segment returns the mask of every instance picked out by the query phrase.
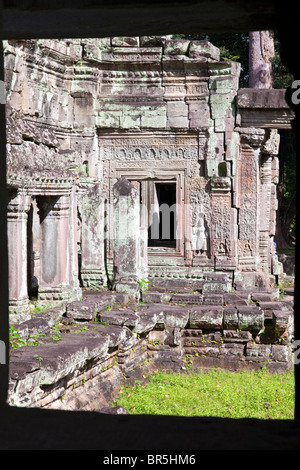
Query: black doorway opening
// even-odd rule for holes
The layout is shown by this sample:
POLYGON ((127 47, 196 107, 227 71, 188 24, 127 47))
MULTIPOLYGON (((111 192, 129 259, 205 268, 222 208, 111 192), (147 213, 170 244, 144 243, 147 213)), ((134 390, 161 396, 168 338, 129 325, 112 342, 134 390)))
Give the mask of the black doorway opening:
POLYGON ((155 189, 157 208, 153 211, 152 224, 149 228, 148 245, 152 247, 163 247, 176 248, 176 183, 155 183, 155 189))

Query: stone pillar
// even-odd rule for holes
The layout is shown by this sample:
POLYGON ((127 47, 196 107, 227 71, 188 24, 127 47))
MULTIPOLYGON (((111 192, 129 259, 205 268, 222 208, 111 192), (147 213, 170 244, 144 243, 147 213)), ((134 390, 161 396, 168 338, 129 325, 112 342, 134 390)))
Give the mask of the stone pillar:
POLYGON ((40 272, 38 298, 43 301, 60 300, 69 300, 71 297, 70 260, 70 228, 69 224, 70 210, 70 195, 57 197, 47 196, 38 198, 38 202, 40 219, 40 272))
POLYGON ((8 248, 9 284, 9 312, 12 321, 23 321, 29 318, 29 303, 27 277, 27 228, 28 212, 30 208, 30 196, 21 191, 16 190, 9 193, 7 220, 8 248))
POLYGON ((79 238, 78 229, 78 224, 77 213, 78 206, 77 193, 77 189, 74 184, 70 196, 70 280, 72 295, 72 299, 78 300, 82 297, 82 293, 79 282, 79 278, 78 274, 79 272, 78 257, 78 236, 79 238))
POLYGON ((238 238, 237 242, 238 254, 238 261, 239 269, 243 272, 243 276, 246 284, 254 286, 257 278, 257 272, 259 265, 259 199, 258 195, 259 185, 259 168, 258 166, 260 149, 264 139, 264 130, 258 130, 254 134, 252 128, 248 130, 244 129, 241 135, 241 141, 240 152, 237 169, 238 187, 237 205, 238 209, 238 238))
POLYGON ((138 285, 140 270, 140 203, 138 191, 126 178, 122 177, 118 179, 113 188, 113 249, 114 287, 117 292, 126 292, 131 297, 137 300, 139 299, 139 283, 138 285))
POLYGON ((237 266, 237 248, 236 244, 237 234, 237 209, 231 206, 231 178, 227 176, 228 177, 215 177, 211 178, 211 217, 212 221, 211 240, 211 253, 215 260, 215 265, 216 269, 235 269, 237 266))
POLYGON ((81 232, 81 279, 83 287, 96 289, 100 289, 107 281, 105 266, 104 249, 104 198, 99 183, 94 183, 83 195, 81 201, 81 221, 82 225, 81 232))
POLYGON ((279 147, 279 135, 275 129, 273 130, 266 131, 266 141, 262 147, 261 158, 260 181, 260 213, 259 252, 261 260, 261 265, 263 272, 277 276, 283 273, 282 265, 278 260, 273 244, 273 238, 275 234, 275 217, 276 207, 275 205, 277 201, 276 196, 276 192, 274 195, 273 169, 273 158, 277 155, 279 147))

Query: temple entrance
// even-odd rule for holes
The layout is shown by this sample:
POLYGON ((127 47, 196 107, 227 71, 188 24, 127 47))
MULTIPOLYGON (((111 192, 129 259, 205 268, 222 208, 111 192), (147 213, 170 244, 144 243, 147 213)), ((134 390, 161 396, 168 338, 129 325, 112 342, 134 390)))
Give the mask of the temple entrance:
POLYGON ((151 223, 148 229, 148 246, 153 247, 163 247, 176 248, 176 183, 160 183, 153 183, 153 202, 151 210, 151 223))

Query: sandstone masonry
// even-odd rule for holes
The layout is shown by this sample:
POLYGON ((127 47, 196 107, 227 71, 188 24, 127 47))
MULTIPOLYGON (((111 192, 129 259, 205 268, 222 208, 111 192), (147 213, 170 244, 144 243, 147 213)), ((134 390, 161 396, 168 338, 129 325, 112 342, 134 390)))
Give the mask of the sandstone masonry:
POLYGON ((72 40, 9 40, 4 43, 7 111, 7 154, 9 297, 10 322, 24 332, 32 320, 32 310, 36 302, 48 312, 40 318, 42 324, 49 315, 51 325, 72 319, 87 322, 92 346, 81 345, 82 337, 68 334, 55 347, 62 348, 61 362, 52 360, 54 345, 44 347, 49 363, 33 360, 31 350, 21 348, 12 354, 12 401, 28 404, 54 402, 59 387, 69 388, 76 376, 85 373, 87 362, 95 375, 116 360, 118 364, 117 375, 131 365, 127 352, 130 344, 146 346, 132 337, 133 329, 146 343, 159 342, 163 347, 149 351, 162 362, 180 364, 185 353, 202 355, 201 365, 220 365, 269 363, 289 368, 293 305, 278 302, 278 284, 284 277, 282 265, 278 260, 274 244, 277 200, 279 129, 289 128, 292 114, 285 102, 283 90, 263 89, 239 89, 240 64, 220 59, 219 50, 207 41, 175 40, 168 36, 151 36, 72 40), (100 313, 106 295, 107 308, 126 298, 125 314, 121 309, 101 314, 99 318, 110 323, 100 336, 90 325, 100 313), (99 291, 98 300, 86 301, 86 293, 99 291), (145 309, 138 305, 140 299, 146 304, 145 309), (143 288, 148 282, 152 288, 148 291, 143 288), (289 343, 281 342, 283 334, 289 343))

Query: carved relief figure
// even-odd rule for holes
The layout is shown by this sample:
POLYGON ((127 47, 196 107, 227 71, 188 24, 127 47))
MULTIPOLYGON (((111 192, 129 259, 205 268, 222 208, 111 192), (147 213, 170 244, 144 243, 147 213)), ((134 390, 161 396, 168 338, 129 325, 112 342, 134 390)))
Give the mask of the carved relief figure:
POLYGON ((192 249, 197 255, 199 254, 203 255, 207 254, 208 248, 208 240, 209 236, 208 231, 205 226, 205 222, 203 214, 198 216, 200 217, 196 217, 195 223, 193 224, 192 229, 192 249))

